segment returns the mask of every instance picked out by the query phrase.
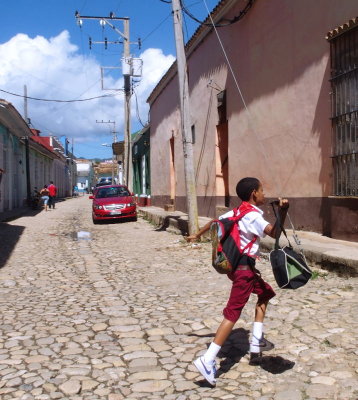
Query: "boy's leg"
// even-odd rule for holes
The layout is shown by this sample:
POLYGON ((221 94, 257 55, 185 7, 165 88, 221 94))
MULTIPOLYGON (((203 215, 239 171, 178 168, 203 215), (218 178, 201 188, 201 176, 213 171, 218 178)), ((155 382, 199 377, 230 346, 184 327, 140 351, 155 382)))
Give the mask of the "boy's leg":
POLYGON ((235 324, 236 323, 224 318, 221 323, 217 330, 215 337, 213 341, 206 352, 203 357, 204 357, 205 362, 209 363, 213 363, 222 346, 230 334, 235 324))
POLYGON ((216 376, 216 366, 215 359, 225 341, 230 334, 232 330, 235 323, 231 321, 224 318, 219 327, 216 333, 214 341, 210 345, 205 354, 194 361, 194 364, 199 371, 203 376, 213 387, 216 383, 215 374, 216 376))
POLYGON ((256 304, 255 311, 255 322, 259 322, 263 323, 267 307, 269 300, 264 301, 266 302, 261 302, 258 300, 256 304))
POLYGON ((270 350, 274 348, 273 344, 265 339, 263 335, 263 323, 269 300, 275 296, 275 293, 269 284, 263 281, 259 276, 256 281, 255 286, 254 293, 258 295, 258 300, 255 309, 255 321, 253 325, 252 338, 250 345, 250 364, 255 365, 261 363, 261 352, 270 350))
POLYGON ((205 354, 194 361, 194 364, 208 382, 214 386, 216 383, 215 376, 216 370, 215 363, 215 359, 221 348, 230 334, 236 322, 239 318, 243 308, 247 302, 254 287, 253 283, 254 277, 252 271, 236 271, 233 277, 233 284, 228 302, 224 310, 223 309, 224 318, 217 330, 214 340, 210 345, 205 354))
POLYGON ((224 318, 217 330, 215 337, 213 342, 218 345, 221 346, 223 345, 230 334, 235 324, 235 322, 233 322, 225 318, 224 318))
POLYGON ((247 302, 254 288, 253 281, 254 277, 252 271, 236 271, 232 277, 233 281, 231 292, 226 306, 223 311, 224 318, 218 328, 214 339, 207 352, 208 353, 212 344, 215 349, 219 348, 213 358, 212 355, 206 354, 203 356, 209 361, 213 361, 222 346, 230 334, 236 322, 240 316, 243 308, 247 302))

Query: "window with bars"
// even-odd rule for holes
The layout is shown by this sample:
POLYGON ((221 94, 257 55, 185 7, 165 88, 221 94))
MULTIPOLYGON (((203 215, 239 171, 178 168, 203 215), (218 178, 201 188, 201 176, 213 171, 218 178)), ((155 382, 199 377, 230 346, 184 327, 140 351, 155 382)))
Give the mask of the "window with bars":
POLYGON ((358 196, 358 26, 357 26, 330 39, 331 55, 331 75, 332 97, 332 154, 334 175, 333 194, 337 196, 358 196))

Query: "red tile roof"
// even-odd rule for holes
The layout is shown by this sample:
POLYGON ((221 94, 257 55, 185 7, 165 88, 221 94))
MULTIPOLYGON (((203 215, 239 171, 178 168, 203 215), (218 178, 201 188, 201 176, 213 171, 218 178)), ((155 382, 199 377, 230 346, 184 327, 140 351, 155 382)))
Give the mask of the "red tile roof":
POLYGON ((53 150, 53 148, 50 144, 50 137, 45 137, 37 136, 33 135, 35 136, 31 136, 30 139, 38 143, 51 152, 57 155, 53 150))
POLYGON ((327 33, 326 38, 329 41, 346 32, 358 26, 358 17, 355 17, 351 19, 343 24, 332 30, 327 33))

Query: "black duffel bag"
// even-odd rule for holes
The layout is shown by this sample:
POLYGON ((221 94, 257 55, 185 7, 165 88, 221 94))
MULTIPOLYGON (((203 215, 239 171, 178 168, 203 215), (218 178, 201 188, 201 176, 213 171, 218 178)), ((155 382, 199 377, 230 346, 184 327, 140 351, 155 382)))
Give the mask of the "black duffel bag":
POLYGON ((277 221, 277 223, 281 228, 276 236, 275 246, 274 250, 270 252, 270 261, 275 279, 278 286, 282 289, 296 289, 306 284, 312 278, 312 272, 307 263, 303 253, 300 250, 300 253, 296 252, 292 247, 284 228, 281 226, 280 221, 279 213, 276 214, 273 204, 272 205, 277 221), (280 247, 279 240, 282 230, 288 242, 288 246, 280 247))

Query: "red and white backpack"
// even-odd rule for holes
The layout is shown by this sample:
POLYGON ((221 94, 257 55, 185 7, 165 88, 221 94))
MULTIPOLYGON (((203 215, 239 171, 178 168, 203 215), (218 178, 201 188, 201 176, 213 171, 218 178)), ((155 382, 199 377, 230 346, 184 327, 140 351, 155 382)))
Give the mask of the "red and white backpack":
POLYGON ((249 202, 242 202, 242 204, 237 208, 233 210, 235 216, 213 221, 211 226, 212 252, 212 265, 219 274, 227 274, 233 272, 237 266, 243 254, 249 254, 251 249, 257 239, 256 235, 241 251, 241 236, 238 221, 251 211, 258 212, 249 202))

